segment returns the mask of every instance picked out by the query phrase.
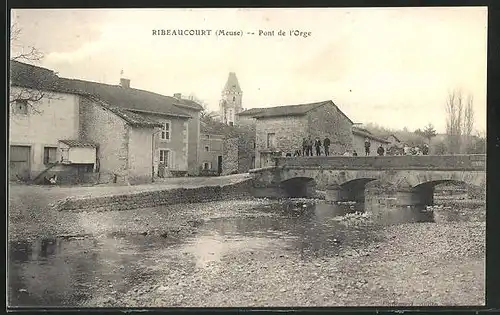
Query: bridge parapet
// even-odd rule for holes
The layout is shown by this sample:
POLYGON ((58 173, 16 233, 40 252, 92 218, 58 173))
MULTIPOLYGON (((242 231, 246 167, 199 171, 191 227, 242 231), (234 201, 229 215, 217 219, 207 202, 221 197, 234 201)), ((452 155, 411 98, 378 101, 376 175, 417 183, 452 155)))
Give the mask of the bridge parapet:
POLYGON ((351 157, 347 156, 311 157, 280 157, 275 159, 276 166, 280 168, 290 168, 307 169, 311 168, 357 170, 445 170, 476 171, 484 171, 486 167, 486 155, 430 155, 426 156, 371 156, 351 157))

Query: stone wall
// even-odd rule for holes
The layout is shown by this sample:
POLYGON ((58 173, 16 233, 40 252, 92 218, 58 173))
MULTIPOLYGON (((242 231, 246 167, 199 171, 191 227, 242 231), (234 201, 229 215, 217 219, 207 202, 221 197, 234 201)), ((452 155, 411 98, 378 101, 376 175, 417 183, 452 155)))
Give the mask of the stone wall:
POLYGON ((238 138, 229 138, 224 141, 223 155, 222 168, 222 174, 225 175, 238 172, 238 142, 239 142, 238 138))
POLYGON ((375 169, 386 170, 432 170, 458 170, 462 171, 473 170, 485 170, 486 164, 486 155, 452 155, 448 156, 380 156, 358 157, 330 156, 332 157, 307 157, 277 158, 277 166, 284 167, 320 167, 326 169, 356 169, 371 170, 375 169))
POLYGON ((80 138, 98 144, 97 155, 99 171, 114 173, 121 179, 128 182, 129 135, 126 122, 113 113, 99 105, 85 98, 80 98, 80 138))
POLYGON ((270 149, 267 145, 267 138, 269 133, 274 133, 275 135, 276 146, 275 150, 292 153, 296 150, 302 149, 302 139, 306 137, 307 123, 307 118, 304 116, 288 116, 286 117, 282 117, 262 118, 257 120, 256 127, 256 144, 255 153, 256 167, 262 167, 260 156, 260 151, 270 149))
POLYGON ((251 169, 255 168, 255 143, 256 139, 255 126, 249 126, 245 128, 242 128, 241 134, 238 140, 238 173, 246 173, 251 169))
POLYGON ((141 208, 155 207, 183 203, 194 203, 225 200, 251 197, 250 192, 252 188, 252 179, 233 184, 221 186, 210 186, 195 188, 183 188, 143 192, 132 194, 110 196, 73 199, 70 198, 61 200, 52 206, 59 211, 70 211, 75 212, 90 211, 95 212, 125 210, 129 210, 141 208))
POLYGON ((327 137, 331 140, 330 154, 343 154, 347 149, 352 150, 352 124, 340 111, 337 107, 331 104, 326 104, 328 105, 321 106, 313 110, 308 113, 308 133, 313 139, 318 137, 322 140, 327 137))

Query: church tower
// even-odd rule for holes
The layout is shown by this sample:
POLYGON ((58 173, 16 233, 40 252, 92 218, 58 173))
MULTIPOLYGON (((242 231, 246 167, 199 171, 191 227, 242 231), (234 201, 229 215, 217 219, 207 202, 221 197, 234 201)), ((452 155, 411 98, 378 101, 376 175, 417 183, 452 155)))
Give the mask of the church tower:
POLYGON ((222 94, 221 100, 219 106, 221 121, 226 124, 231 125, 235 125, 237 116, 235 115, 242 111, 242 91, 235 73, 230 71, 228 79, 223 89, 222 94))

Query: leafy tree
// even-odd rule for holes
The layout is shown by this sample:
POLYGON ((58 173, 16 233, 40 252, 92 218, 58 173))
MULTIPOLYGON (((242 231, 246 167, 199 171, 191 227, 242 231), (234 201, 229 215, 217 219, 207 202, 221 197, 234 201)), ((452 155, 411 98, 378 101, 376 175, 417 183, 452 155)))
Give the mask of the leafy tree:
POLYGON ((420 135, 426 138, 430 144, 431 139, 437 135, 436 130, 435 130, 433 125, 429 123, 424 129, 424 130, 420 132, 420 135))

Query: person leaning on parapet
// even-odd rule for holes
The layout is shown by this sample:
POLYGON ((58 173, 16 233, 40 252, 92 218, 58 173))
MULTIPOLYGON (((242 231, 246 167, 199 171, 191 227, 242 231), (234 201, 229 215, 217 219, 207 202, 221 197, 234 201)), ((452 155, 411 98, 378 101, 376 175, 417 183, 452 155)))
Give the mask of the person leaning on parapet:
POLYGON ((405 143, 403 150, 403 155, 410 155, 411 151, 410 147, 406 144, 405 143))
POLYGON ((314 144, 312 139, 310 135, 309 134, 307 141, 307 156, 313 156, 313 144, 314 144))
POLYGON ((423 155, 428 155, 429 153, 429 148, 428 144, 424 144, 422 151, 423 155))
POLYGON ((358 155, 355 149, 352 154, 352 156, 357 157, 358 155))
POLYGON ((323 144, 326 157, 327 156, 329 156, 329 152, 330 140, 328 137, 325 137, 324 141, 323 139, 323 144))
POLYGON ((377 150, 377 154, 380 156, 383 156, 385 151, 382 145, 380 145, 377 150))
POLYGON ((316 156, 320 156, 321 154, 321 149, 322 143, 319 137, 316 137, 314 144, 316 151, 316 156))
POLYGON ((364 146, 365 148, 365 155, 368 156, 370 155, 370 148, 371 144, 369 139, 367 138, 365 138, 364 146))

